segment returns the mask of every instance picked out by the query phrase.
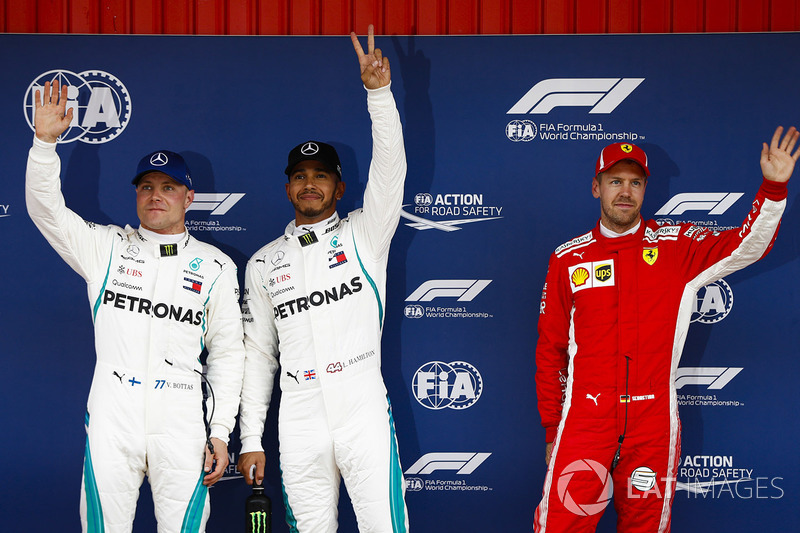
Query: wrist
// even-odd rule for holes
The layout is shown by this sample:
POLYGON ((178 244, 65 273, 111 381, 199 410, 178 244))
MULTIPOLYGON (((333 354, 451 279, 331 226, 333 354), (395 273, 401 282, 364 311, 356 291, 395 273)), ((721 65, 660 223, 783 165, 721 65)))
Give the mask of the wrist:
POLYGON ((49 135, 38 132, 36 132, 36 138, 44 142, 53 144, 57 142, 57 137, 53 137, 52 135, 49 135))

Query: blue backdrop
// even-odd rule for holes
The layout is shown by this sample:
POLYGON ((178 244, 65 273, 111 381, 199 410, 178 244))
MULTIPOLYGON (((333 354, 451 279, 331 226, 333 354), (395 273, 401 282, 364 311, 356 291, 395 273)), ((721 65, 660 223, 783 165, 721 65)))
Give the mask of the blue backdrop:
MULTIPOLYGON (((643 215, 721 228, 739 225, 760 182, 759 151, 777 125, 800 125, 796 60, 800 34, 723 35, 380 37, 376 40, 392 63, 393 89, 403 121, 409 165, 402 220, 392 244, 382 365, 394 410, 413 531, 529 531, 544 479, 544 433, 539 423, 533 378, 538 306, 549 254, 557 245, 591 228, 600 212, 590 192, 595 159, 604 144, 629 139, 648 151, 651 173, 643 215)), ((131 178, 140 156, 162 147, 182 153, 192 168, 198 195, 187 224, 197 237, 221 247, 243 269, 248 256, 279 234, 294 214, 283 190, 286 153, 308 137, 331 142, 340 153, 347 190, 340 214, 360 206, 370 155, 369 119, 353 50, 348 37, 286 38, 2 35, 0 82, 3 174, 0 183, 0 234, 2 241, 0 319, 2 428, 7 460, 2 489, 3 531, 79 530, 78 510, 84 438, 83 416, 94 362, 91 320, 84 282, 51 249, 25 214, 23 173, 31 137, 32 88, 56 76, 70 84, 77 119, 60 148, 66 204, 86 219, 101 223, 137 223, 131 178)), ((761 262, 701 291, 681 364, 678 388, 683 424, 682 456, 673 515, 674 531, 748 531, 754 522, 766 531, 793 530, 800 521, 797 443, 800 430, 790 415, 800 375, 798 184, 791 182, 787 210, 774 251, 761 262)), ((244 527, 243 502, 249 490, 233 467, 213 490, 209 531, 235 531, 244 527)), ((272 410, 264 440, 268 455, 268 492, 275 508, 274 531, 285 531, 277 462, 276 410, 272 410)), ((144 487, 134 531, 154 531, 151 500, 144 487)), ((357 530, 346 498, 342 497, 340 531, 357 530)), ((614 531, 614 511, 609 506, 598 530, 614 531)), ((234 437, 232 464, 239 456, 234 437)))

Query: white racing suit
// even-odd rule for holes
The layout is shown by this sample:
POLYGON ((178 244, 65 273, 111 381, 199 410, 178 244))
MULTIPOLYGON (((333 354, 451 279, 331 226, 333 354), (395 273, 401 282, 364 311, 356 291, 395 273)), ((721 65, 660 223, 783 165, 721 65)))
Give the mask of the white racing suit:
POLYGON ((159 532, 203 532, 210 510, 207 486, 202 485, 206 434, 204 422, 200 354, 208 348, 207 375, 216 402, 207 401, 209 417, 212 410, 211 435, 226 442, 234 425, 243 368, 244 354, 235 263, 216 248, 196 240, 186 232, 178 244, 159 244, 136 229, 88 223, 66 207, 60 189, 60 161, 52 144, 35 139, 28 158, 26 192, 28 213, 53 248, 86 281, 95 331, 96 364, 85 419, 87 433, 81 499, 81 517, 84 532, 131 532, 140 485, 146 473, 152 489, 159 532))
POLYGON ((404 499, 405 487, 398 456, 393 419, 381 373, 381 335, 384 316, 386 273, 390 241, 399 222, 406 166, 401 124, 389 87, 368 91, 368 107, 373 123, 373 155, 362 208, 342 219, 335 215, 308 228, 296 228, 294 221, 287 226, 285 234, 256 252, 248 262, 243 303, 246 357, 240 412, 242 452, 262 451, 261 440, 274 377, 280 361, 281 406, 279 415, 280 463, 288 523, 292 532, 313 533, 336 532, 339 481, 343 478, 362 532, 405 532, 409 528, 404 499))

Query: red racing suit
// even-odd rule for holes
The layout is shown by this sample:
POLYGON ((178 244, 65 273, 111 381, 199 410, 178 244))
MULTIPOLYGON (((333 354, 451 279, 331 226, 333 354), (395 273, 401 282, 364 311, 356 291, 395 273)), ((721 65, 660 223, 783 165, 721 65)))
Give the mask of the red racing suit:
POLYGON ((593 531, 613 491, 619 532, 668 532, 680 453, 680 426, 675 381, 677 369, 691 317, 695 295, 700 288, 757 261, 771 249, 786 202, 786 184, 764 180, 742 227, 719 232, 688 224, 659 226, 654 220, 642 221, 635 233, 613 238, 602 236, 599 223, 593 230, 558 247, 551 257, 541 301, 536 354, 536 379, 538 406, 548 443, 554 443, 543 489, 543 498, 535 513, 534 530, 539 533, 593 531), (621 455, 615 468, 611 467, 618 449, 621 455))

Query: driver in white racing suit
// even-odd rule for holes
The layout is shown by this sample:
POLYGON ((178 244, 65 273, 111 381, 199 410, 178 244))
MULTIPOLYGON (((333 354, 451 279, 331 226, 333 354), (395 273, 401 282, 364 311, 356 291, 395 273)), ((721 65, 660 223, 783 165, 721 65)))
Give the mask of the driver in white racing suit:
POLYGON ((60 188, 60 160, 56 152, 57 138, 69 125, 73 111, 65 112, 67 85, 59 94, 58 81, 45 84, 43 101, 36 93, 35 136, 28 160, 26 179, 26 202, 31 218, 54 249, 86 281, 95 332, 96 361, 85 421, 87 434, 80 507, 83 532, 131 532, 140 486, 146 474, 151 486, 159 532, 203 532, 210 512, 208 487, 221 478, 228 464, 227 441, 234 424, 243 370, 244 352, 235 263, 216 248, 192 238, 184 226, 184 215, 195 194, 188 169, 181 155, 164 150, 143 157, 134 179, 140 228, 107 226, 85 221, 66 207, 60 188), (201 354, 207 348, 207 378, 213 401, 204 402, 201 354))
POLYGON ((387 260, 391 240, 400 218, 406 164, 401 124, 390 87, 389 62, 374 45, 373 29, 370 24, 367 55, 363 51, 354 33, 351 37, 358 56, 373 126, 373 154, 362 208, 340 220, 335 207, 345 190, 338 156, 332 146, 315 140, 302 143, 289 152, 286 191, 297 215, 283 235, 256 252, 248 263, 243 301, 246 359, 240 411, 242 451, 238 466, 249 484, 251 466, 256 465, 256 480, 263 479, 265 459, 261 442, 274 377, 280 363, 281 406, 279 415, 280 465, 290 531, 305 533, 325 533, 337 531, 337 509, 340 481, 343 477, 361 532, 406 532, 409 526, 404 499, 405 486, 398 455, 391 410, 381 373, 381 337, 384 315, 387 260))

